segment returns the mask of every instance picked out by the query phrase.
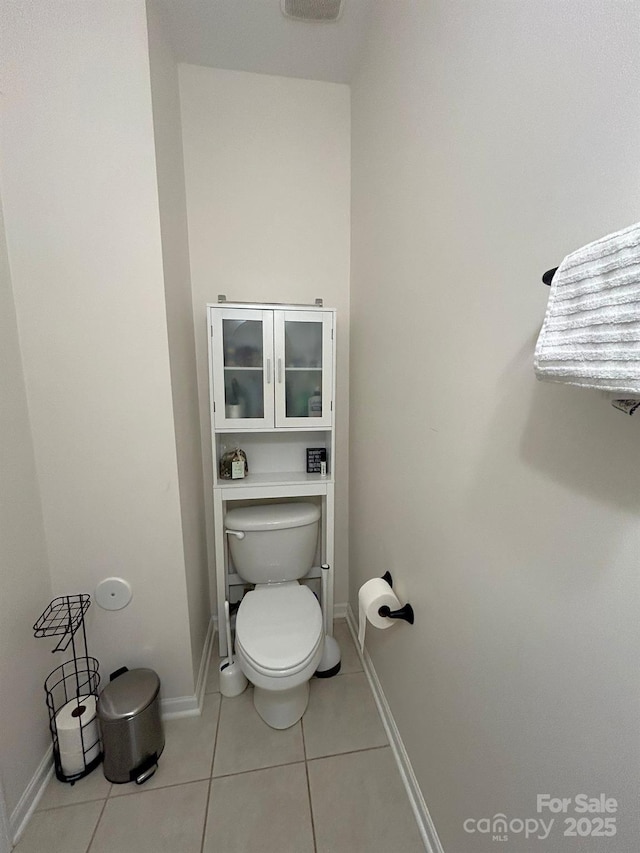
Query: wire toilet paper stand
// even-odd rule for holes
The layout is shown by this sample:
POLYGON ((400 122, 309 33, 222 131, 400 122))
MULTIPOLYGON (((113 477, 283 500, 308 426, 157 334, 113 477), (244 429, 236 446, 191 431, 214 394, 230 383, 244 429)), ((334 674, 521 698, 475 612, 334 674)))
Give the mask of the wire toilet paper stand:
POLYGON ((71 645, 71 657, 47 676, 44 686, 52 739, 56 777, 61 781, 73 784, 91 772, 102 760, 103 756, 96 716, 96 703, 100 681, 98 660, 88 655, 84 617, 91 603, 89 594, 80 594, 60 597, 53 599, 33 627, 35 637, 60 637, 52 653, 66 651, 71 645))

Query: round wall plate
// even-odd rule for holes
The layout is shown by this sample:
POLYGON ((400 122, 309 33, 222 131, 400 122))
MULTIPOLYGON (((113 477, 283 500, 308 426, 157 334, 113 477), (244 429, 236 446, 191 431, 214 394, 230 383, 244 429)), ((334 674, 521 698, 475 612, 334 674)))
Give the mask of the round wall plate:
POLYGON ((130 585, 125 579, 114 577, 110 577, 101 581, 97 586, 95 590, 95 602, 102 608, 106 610, 118 610, 127 606, 130 602, 132 598, 132 590, 130 585))

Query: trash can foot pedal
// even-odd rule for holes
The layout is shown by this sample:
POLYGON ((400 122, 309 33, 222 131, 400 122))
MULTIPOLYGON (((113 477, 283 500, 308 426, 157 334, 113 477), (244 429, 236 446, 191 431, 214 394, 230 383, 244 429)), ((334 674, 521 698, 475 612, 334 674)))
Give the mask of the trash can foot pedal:
POLYGON ((149 779, 154 775, 158 768, 157 762, 151 766, 135 777, 135 781, 137 785, 141 785, 149 779))

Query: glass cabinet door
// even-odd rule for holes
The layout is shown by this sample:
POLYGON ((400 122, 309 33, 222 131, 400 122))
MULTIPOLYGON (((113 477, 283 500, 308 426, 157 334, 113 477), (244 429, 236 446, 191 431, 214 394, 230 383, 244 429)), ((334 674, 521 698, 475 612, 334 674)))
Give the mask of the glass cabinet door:
POLYGON ((332 349, 332 316, 330 312, 274 311, 276 381, 275 385, 276 427, 300 427, 319 428, 331 426, 332 421, 332 384, 333 380, 332 349))
POLYGON ((216 428, 256 428, 273 426, 273 335, 271 311, 217 308, 212 310, 212 327, 214 406, 213 419, 216 428))

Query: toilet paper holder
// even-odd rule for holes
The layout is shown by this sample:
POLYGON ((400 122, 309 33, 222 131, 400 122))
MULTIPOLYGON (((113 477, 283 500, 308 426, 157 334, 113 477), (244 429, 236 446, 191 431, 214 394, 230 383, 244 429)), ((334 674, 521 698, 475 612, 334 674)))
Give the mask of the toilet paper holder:
MULTIPOLYGON (((415 618, 412 606, 407 602, 405 605, 397 610, 392 611, 388 606, 384 605, 378 609, 378 614, 382 617, 404 620, 410 624, 414 624, 415 618)), ((386 571, 382 577, 382 580, 386 581, 389 585, 389 586, 393 588, 393 580, 389 571, 386 571)))

